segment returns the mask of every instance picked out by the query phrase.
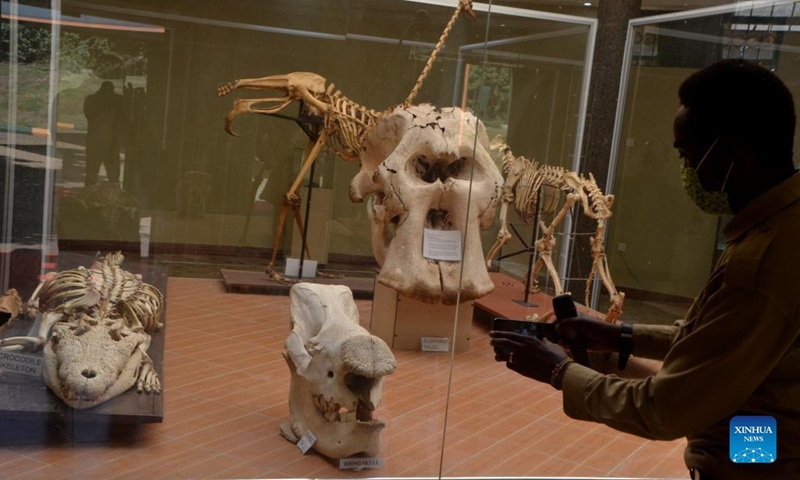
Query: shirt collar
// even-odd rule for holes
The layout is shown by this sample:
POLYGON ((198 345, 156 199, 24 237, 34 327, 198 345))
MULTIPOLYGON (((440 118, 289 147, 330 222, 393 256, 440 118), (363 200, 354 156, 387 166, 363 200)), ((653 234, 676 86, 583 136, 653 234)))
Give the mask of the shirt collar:
POLYGON ((745 208, 735 215, 731 221, 724 226, 722 230, 726 243, 733 241, 781 210, 800 199, 800 171, 774 187, 768 190, 749 203, 745 208))

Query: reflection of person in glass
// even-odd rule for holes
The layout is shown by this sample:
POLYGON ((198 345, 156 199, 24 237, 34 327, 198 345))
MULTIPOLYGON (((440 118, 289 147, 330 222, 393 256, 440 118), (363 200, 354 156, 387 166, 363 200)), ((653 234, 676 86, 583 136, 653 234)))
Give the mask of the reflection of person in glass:
POLYGON ((680 107, 674 121, 674 144, 683 160, 681 175, 687 195, 707 214, 734 214, 722 230, 727 246, 708 280, 683 319, 670 326, 605 324, 581 316, 558 321, 557 328, 563 338, 577 338, 596 352, 632 351, 635 356, 663 360, 661 370, 645 379, 626 379, 600 373, 572 362, 559 345, 506 332, 490 332, 498 361, 507 362, 510 369, 563 390, 563 410, 571 418, 603 423, 618 430, 658 441, 687 437, 684 459, 694 479, 800 479, 800 177, 793 164, 795 110, 791 93, 774 73, 743 60, 722 60, 692 75, 679 88, 680 107), (776 423, 777 451, 765 451, 758 442, 734 452, 740 445, 731 424, 734 417, 759 417, 752 422, 776 423))
POLYGON ((107 177, 110 182, 120 182, 120 140, 123 134, 124 122, 124 113, 121 96, 115 93, 114 84, 109 81, 103 81, 97 92, 86 97, 84 101, 84 114, 87 120, 86 166, 85 185, 89 186, 97 183, 101 164, 105 166, 107 177))

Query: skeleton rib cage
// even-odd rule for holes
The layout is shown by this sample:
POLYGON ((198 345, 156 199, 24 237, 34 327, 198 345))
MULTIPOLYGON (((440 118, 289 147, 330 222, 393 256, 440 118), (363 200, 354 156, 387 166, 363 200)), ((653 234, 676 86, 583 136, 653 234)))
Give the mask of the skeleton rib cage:
POLYGON ((141 275, 136 275, 124 270, 120 266, 124 257, 119 252, 108 254, 103 260, 94 262, 90 269, 82 268, 60 272, 42 284, 32 300, 38 299, 40 309, 44 311, 57 311, 65 314, 63 321, 72 322, 85 321, 83 316, 72 313, 79 311, 87 316, 89 320, 95 322, 105 319, 112 319, 119 322, 119 328, 151 332, 164 326, 159 321, 163 308, 163 295, 153 286, 143 282, 141 275))

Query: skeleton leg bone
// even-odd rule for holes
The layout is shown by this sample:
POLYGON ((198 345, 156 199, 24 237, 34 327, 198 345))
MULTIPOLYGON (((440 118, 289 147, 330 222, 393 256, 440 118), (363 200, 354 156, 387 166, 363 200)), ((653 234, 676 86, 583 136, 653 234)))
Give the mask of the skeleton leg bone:
POLYGON ((142 353, 142 359, 137 380, 136 388, 139 393, 144 392, 150 394, 150 393, 161 394, 161 384, 152 361, 144 349, 140 345, 140 349, 142 353))
POLYGON ((512 236, 507 227, 507 220, 508 206, 510 202, 506 202, 505 197, 504 199, 501 208, 500 214, 501 226, 500 230, 497 235, 496 240, 486 257, 486 262, 487 268, 492 268, 492 261, 498 254, 501 249, 512 237, 512 236))
POLYGON ((306 156, 301 169, 290 188, 284 196, 279 217, 278 227, 276 233, 271 259, 265 270, 268 275, 275 280, 282 283, 294 283, 286 277, 278 273, 274 270, 274 266, 278 250, 278 246, 282 238, 288 210, 291 206, 294 216, 302 235, 303 231, 303 224, 299 209, 299 198, 297 194, 303 179, 318 156, 328 137, 326 133, 322 131, 314 144, 309 143, 306 156))
POLYGON ((617 318, 622 314, 622 309, 624 301, 624 293, 618 292, 612 280, 608 266, 604 243, 605 225, 605 218, 599 218, 596 234, 590 239, 593 262, 592 271, 587 279, 586 294, 586 305, 589 301, 589 296, 591 289, 591 283, 594 277, 595 273, 599 275, 604 287, 610 296, 611 304, 604 320, 609 323, 615 323, 617 318))
MULTIPOLYGON (((543 233, 543 237, 536 241, 536 250, 539 258, 531 274, 534 281, 541 267, 542 263, 544 263, 553 282, 556 290, 556 295, 563 294, 563 287, 558 276, 552 257, 552 253, 555 249, 556 241, 553 233, 557 227, 561 224, 566 215, 579 199, 579 195, 570 192, 566 197, 565 202, 561 210, 552 221, 550 225, 540 222, 543 233)), ((535 281, 531 284, 538 285, 535 281)))

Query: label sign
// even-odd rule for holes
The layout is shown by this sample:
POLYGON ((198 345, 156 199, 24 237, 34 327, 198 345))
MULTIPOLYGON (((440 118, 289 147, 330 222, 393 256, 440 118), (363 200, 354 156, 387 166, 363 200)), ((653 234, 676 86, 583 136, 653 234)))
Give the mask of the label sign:
POLYGON ((450 352, 450 338, 446 337, 421 337, 421 351, 440 352, 450 352))
POLYGON ((298 441, 297 446, 303 454, 307 453, 316 441, 317 440, 314 434, 309 430, 304 434, 302 438, 298 441))
POLYGON ((777 426, 775 418, 771 416, 735 416, 730 422, 729 452, 731 461, 735 463, 774 463, 777 457, 777 426))
POLYGON ((43 360, 41 356, 12 352, 8 352, 0 351, 0 370, 21 374, 33 376, 41 376, 43 360))
POLYGON ((451 230, 445 231, 428 229, 424 229, 423 248, 423 257, 433 260, 456 261, 460 261, 462 253, 461 242, 461 232, 458 230, 451 230))
POLYGON ((374 469, 379 469, 383 467, 383 462, 381 458, 341 458, 339 464, 339 468, 343 470, 351 470, 374 469))

